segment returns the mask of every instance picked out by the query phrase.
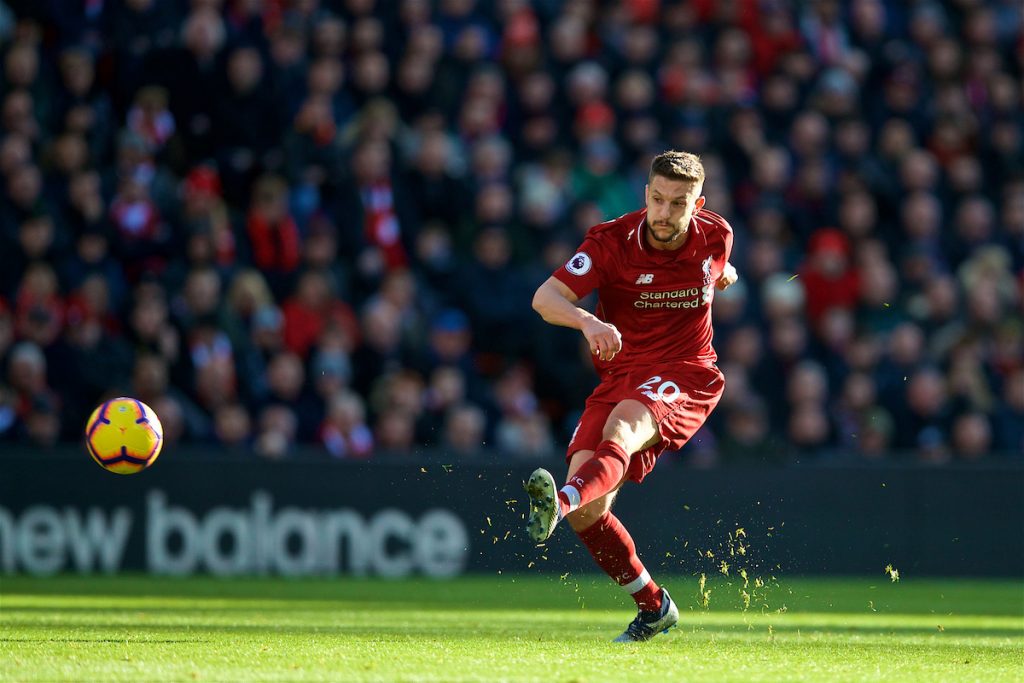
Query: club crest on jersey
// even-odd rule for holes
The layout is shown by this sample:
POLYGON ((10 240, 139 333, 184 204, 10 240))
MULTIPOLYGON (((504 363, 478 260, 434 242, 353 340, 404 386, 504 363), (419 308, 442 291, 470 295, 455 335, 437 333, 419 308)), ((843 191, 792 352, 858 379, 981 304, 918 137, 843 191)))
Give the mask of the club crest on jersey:
POLYGON ((592 261, 590 256, 585 252, 579 252, 572 257, 565 265, 566 270, 571 273, 578 276, 584 275, 590 271, 592 267, 592 261))
POLYGON ((702 293, 702 303, 707 305, 712 303, 714 295, 714 285, 711 267, 713 257, 709 256, 702 263, 703 282, 702 293))

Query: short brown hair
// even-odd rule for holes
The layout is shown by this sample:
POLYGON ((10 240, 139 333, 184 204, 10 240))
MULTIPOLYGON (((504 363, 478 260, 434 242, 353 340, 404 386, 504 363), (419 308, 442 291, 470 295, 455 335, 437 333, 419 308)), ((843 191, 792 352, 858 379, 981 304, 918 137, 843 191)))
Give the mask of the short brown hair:
POLYGON ((684 180, 692 182, 704 182, 705 172, 700 157, 692 153, 670 150, 658 155, 653 159, 649 176, 649 180, 657 175, 676 180, 684 180))

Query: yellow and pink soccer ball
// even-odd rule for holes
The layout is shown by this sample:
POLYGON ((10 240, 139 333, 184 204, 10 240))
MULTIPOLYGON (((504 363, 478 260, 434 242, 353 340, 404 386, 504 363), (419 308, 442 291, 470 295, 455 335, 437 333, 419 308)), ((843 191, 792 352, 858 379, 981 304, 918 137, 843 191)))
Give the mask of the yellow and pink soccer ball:
POLYGON ((105 402, 94 410, 87 423, 85 433, 86 448, 92 457, 101 467, 118 474, 134 474, 146 468, 156 460, 160 453, 163 441, 162 427, 156 413, 148 406, 139 400, 128 397, 120 397, 105 402))

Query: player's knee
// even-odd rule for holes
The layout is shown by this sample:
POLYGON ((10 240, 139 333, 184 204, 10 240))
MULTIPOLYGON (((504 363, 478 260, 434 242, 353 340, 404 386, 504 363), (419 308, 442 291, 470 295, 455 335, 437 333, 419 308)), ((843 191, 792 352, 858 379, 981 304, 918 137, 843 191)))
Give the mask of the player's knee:
POLYGON ((642 435, 643 431, 637 424, 625 419, 611 417, 606 423, 603 433, 603 439, 612 441, 620 446, 627 453, 634 453, 648 438, 642 435))
POLYGON ((636 434, 636 424, 624 416, 617 416, 613 415, 608 418, 605 424, 602 435, 603 439, 614 441, 625 449, 635 440, 636 434))

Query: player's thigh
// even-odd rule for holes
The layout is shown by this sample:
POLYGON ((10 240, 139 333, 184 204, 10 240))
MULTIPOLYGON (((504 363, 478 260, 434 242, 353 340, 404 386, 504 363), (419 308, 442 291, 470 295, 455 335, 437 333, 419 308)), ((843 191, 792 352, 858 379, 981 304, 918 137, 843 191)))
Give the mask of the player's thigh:
POLYGON ((630 454, 656 443, 660 437, 656 415, 644 402, 648 399, 638 391, 632 378, 626 376, 603 382, 588 401, 566 450, 566 460, 569 464, 576 452, 596 450, 601 442, 610 439, 618 443, 630 454))
POLYGON ((724 377, 720 370, 714 365, 707 366, 694 364, 687 364, 677 371, 667 372, 658 387, 645 392, 644 399, 654 415, 662 438, 657 447, 679 450, 703 424, 717 405, 723 393, 725 384, 724 377))
POLYGON ((631 454, 655 444, 661 439, 655 415, 651 409, 642 401, 636 398, 628 398, 617 403, 609 415, 604 426, 603 438, 617 441, 627 452, 631 454))
MULTIPOLYGON (((571 465, 574 455, 580 452, 594 452, 603 439, 602 433, 608 416, 615 406, 614 400, 597 394, 607 393, 608 386, 601 384, 595 391, 588 400, 566 448, 565 459, 567 465, 571 465)), ((577 458, 577 464, 572 472, 587 458, 577 458)))

